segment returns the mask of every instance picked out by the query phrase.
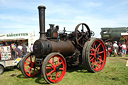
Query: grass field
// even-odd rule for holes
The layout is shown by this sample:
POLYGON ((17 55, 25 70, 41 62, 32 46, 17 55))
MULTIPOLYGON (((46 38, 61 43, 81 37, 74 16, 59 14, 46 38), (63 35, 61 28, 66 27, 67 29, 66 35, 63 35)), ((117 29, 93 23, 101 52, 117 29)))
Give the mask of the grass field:
MULTIPOLYGON (((128 67, 126 67, 126 62, 128 59, 128 57, 123 58, 121 57, 107 57, 106 64, 104 68, 101 72, 95 73, 90 73, 86 71, 88 70, 84 70, 82 66, 81 66, 77 68, 72 69, 68 69, 63 79, 58 83, 54 84, 49 84, 52 85, 128 85, 128 67)), ((47 85, 47 84, 42 77, 42 75, 37 76, 39 77, 31 78, 26 78, 22 75, 20 71, 16 69, 10 70, 6 69, 6 71, 1 75, 0 76, 0 85, 47 85)))

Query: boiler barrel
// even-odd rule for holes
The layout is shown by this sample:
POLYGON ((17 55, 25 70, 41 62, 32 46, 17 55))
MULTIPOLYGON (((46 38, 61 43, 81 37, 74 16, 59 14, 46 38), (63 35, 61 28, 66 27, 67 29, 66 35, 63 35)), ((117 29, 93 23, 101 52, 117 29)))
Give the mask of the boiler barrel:
POLYGON ((70 43, 72 42, 68 40, 66 41, 62 41, 54 42, 56 41, 51 41, 52 48, 52 52, 59 52, 65 56, 68 56, 73 54, 74 52, 74 47, 72 43, 70 43))
POLYGON ((44 40, 38 39, 40 40, 36 40, 36 42, 34 44, 33 48, 34 54, 38 57, 44 57, 50 53, 54 52, 58 52, 65 56, 71 56, 74 52, 75 49, 72 43, 70 43, 72 42, 68 40, 66 41, 56 41, 44 40))

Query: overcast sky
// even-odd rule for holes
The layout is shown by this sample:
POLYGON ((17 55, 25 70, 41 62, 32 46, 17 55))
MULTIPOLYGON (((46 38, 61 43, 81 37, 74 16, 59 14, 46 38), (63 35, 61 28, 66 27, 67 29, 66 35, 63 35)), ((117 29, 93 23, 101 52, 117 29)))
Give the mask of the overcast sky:
POLYGON ((39 28, 38 11, 37 7, 40 5, 42 5, 46 6, 46 15, 45 13, 46 19, 46 27, 48 30, 50 22, 52 24, 59 25, 61 30, 64 28, 62 27, 66 27, 66 30, 73 31, 75 30, 76 25, 82 22, 88 24, 91 30, 92 30, 95 32, 95 36, 101 35, 100 34, 101 28, 104 27, 128 27, 128 0, 0 0, 0 34, 13 33, 31 32, 35 31, 35 32, 38 37, 39 32, 39 28))

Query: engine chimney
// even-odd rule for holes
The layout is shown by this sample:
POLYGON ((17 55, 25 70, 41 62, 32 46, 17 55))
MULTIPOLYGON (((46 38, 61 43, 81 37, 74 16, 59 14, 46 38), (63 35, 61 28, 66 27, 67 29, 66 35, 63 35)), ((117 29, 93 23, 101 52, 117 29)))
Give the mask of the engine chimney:
POLYGON ((39 34, 40 32, 40 39, 45 40, 47 40, 45 34, 45 11, 46 7, 44 6, 38 6, 39 14, 39 20, 40 30, 39 34))

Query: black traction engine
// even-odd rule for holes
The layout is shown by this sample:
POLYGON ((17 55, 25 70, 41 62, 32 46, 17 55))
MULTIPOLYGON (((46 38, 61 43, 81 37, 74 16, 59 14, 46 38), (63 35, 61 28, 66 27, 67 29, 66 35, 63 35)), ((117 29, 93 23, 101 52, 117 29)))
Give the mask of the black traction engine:
POLYGON ((83 66, 87 71, 92 72, 98 72, 102 70, 105 64, 106 60, 106 52, 104 44, 102 40, 97 38, 92 38, 90 37, 94 35, 94 32, 92 32, 87 24, 83 23, 78 24, 73 32, 69 32, 64 28, 65 29, 61 32, 59 32, 59 26, 54 26, 54 24, 50 24, 49 23, 50 27, 45 33, 45 11, 46 7, 44 6, 38 6, 39 14, 40 32, 40 37, 39 39, 35 41, 33 48, 33 52, 29 53, 22 59, 21 64, 21 70, 22 74, 26 77, 34 77, 40 74, 41 73, 42 74, 45 81, 49 83, 56 83, 60 81, 64 77, 66 70, 67 66, 69 69, 71 66, 75 66, 76 67, 80 65, 84 65, 83 66))

